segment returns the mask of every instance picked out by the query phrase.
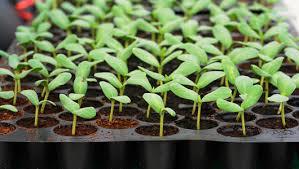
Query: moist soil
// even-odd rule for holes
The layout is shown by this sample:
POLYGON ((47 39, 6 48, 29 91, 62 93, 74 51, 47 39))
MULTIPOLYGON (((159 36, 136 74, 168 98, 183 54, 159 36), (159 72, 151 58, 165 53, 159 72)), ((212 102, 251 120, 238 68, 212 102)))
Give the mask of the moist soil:
MULTIPOLYGON (((214 117, 218 120, 223 122, 234 123, 241 123, 241 120, 237 121, 236 120, 238 113, 220 113, 222 114, 218 114, 214 117)), ((246 113, 244 114, 245 120, 246 122, 253 121, 256 119, 256 116, 252 114, 246 113)))
POLYGON ((13 112, 6 110, 1 110, 0 113, 0 121, 11 120, 13 120, 17 118, 22 117, 23 113, 19 111, 17 112, 13 112))
POLYGON ((299 98, 293 98, 289 100, 288 103, 290 105, 295 107, 299 107, 299 98))
MULTIPOLYGON (((58 105, 55 106, 51 104, 47 104, 45 107, 44 111, 43 113, 39 112, 39 115, 45 115, 59 113, 63 111, 62 107, 58 105)), ((27 106, 23 109, 24 111, 24 112, 32 114, 36 113, 35 112, 35 106, 31 105, 28 106, 27 106)))
MULTIPOLYGON (((97 128, 95 126, 83 124, 77 124, 76 129, 76 134, 74 136, 85 136, 93 134, 97 132, 97 128)), ((64 126, 59 126, 54 128, 54 132, 59 135, 66 136, 73 136, 72 134, 72 125, 66 125, 64 126)))
MULTIPOLYGON (((122 112, 119 112, 119 106, 115 106, 113 116, 134 116, 140 114, 142 114, 142 112, 136 108, 123 106, 123 108, 122 112)), ((102 108, 98 111, 100 115, 101 114, 107 116, 109 116, 111 107, 106 107, 102 108)))
POLYGON ((246 136, 244 136, 242 130, 242 126, 240 125, 230 125, 226 126, 223 126, 217 129, 217 132, 222 135, 232 137, 248 137, 255 136, 261 133, 261 129, 258 128, 254 126, 246 126, 246 136))
POLYGON ((86 95, 86 97, 88 97, 95 98, 93 97, 103 96, 103 94, 102 90, 93 88, 92 89, 88 89, 86 95))
POLYGON ((299 119, 299 109, 297 112, 296 110, 293 114, 294 117, 298 119, 299 119))
POLYGON ((100 101, 94 100, 85 99, 83 102, 81 107, 91 107, 98 108, 103 106, 103 105, 100 101))
MULTIPOLYGON (((214 109, 212 105, 207 104, 203 104, 201 108, 201 116, 203 117, 207 117, 212 115, 216 113, 217 112, 216 109, 214 109)), ((192 113, 192 107, 189 106, 188 108, 184 108, 178 109, 176 113, 187 117, 187 116, 191 117, 189 116, 197 117, 197 109, 195 112, 193 116, 192 113)))
MULTIPOLYGON (((197 130, 197 120, 190 117, 185 117, 185 118, 176 122, 176 125, 182 128, 188 129, 197 130)), ((216 121, 201 119, 200 124, 200 130, 204 130, 214 128, 218 126, 218 123, 216 121)))
MULTIPOLYGON (((69 122, 73 121, 73 114, 66 112, 67 113, 63 113, 59 115, 59 118, 66 121, 71 121, 69 122)), ((79 122, 90 121, 100 118, 100 116, 98 113, 97 116, 91 119, 84 119, 80 117, 77 117, 77 121, 79 122)))
MULTIPOLYGON (((23 106, 28 103, 28 100, 22 97, 17 97, 16 105, 14 106, 20 107, 18 106, 23 106)), ((11 104, 13 104, 13 100, 12 99, 8 100, 0 99, 0 105, 9 104, 13 105, 11 104)))
POLYGON ((0 135, 3 135, 8 134, 14 131, 16 128, 14 125, 7 123, 0 123, 0 135))
MULTIPOLYGON (((160 126, 158 125, 152 125, 148 126, 141 126, 135 129, 135 131, 139 134, 147 136, 159 136, 160 130, 160 126)), ((177 127, 172 126, 164 125, 163 134, 163 136, 168 136, 176 134, 180 131, 179 130, 177 127)))
POLYGON ((34 118, 24 118, 17 121, 16 124, 21 127, 28 128, 45 128, 52 127, 60 123, 59 122, 59 121, 54 118, 48 117, 39 117, 38 122, 38 127, 34 126, 34 118))
MULTIPOLYGON (((160 121, 160 115, 157 113, 151 113, 149 118, 146 117, 146 114, 139 114, 137 117, 137 119, 144 122, 155 123, 159 123, 160 121)), ((165 114, 164 119, 164 123, 170 123, 178 119, 178 117, 176 116, 174 117, 168 114, 165 114)))
POLYGON ((97 125, 104 128, 115 129, 124 129, 133 128, 137 126, 139 124, 138 121, 137 121, 133 119, 128 119, 114 118, 110 123, 108 119, 98 119, 96 123, 97 123, 97 125))
POLYGON ((280 117, 275 117, 271 118, 267 118, 259 120, 258 120, 256 124, 262 127, 272 129, 282 129, 293 128, 297 126, 298 126, 298 122, 295 120, 290 118, 286 118, 286 124, 285 128, 282 124, 282 121, 280 117))
POLYGON ((287 74, 291 74, 292 75, 298 73, 297 69, 296 71, 296 66, 292 64, 284 64, 286 65, 282 65, 281 69, 279 70, 287 74))
MULTIPOLYGON (((252 109, 252 111, 258 114, 265 115, 277 115, 278 113, 279 105, 260 105, 262 106, 257 106, 252 109)), ((291 110, 288 106, 285 106, 285 112, 286 114, 292 112, 292 108, 291 110)))

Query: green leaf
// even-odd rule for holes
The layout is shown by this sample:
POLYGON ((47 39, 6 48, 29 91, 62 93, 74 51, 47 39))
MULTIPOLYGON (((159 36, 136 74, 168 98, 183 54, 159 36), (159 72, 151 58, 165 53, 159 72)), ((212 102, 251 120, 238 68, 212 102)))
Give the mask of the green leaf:
POLYGON ((90 24, 86 21, 81 19, 76 19, 78 20, 74 20, 73 22, 71 22, 72 27, 73 26, 79 27, 87 29, 90 28, 90 24))
POLYGON ((93 107, 85 107, 87 108, 82 108, 78 110, 73 111, 72 113, 84 119, 91 119, 95 117, 96 115, 96 109, 93 107))
POLYGON ((53 77, 58 75, 64 72, 68 72, 69 70, 70 69, 66 69, 58 68, 56 69, 49 74, 49 77, 53 77))
POLYGON ((87 91, 88 87, 88 83, 86 79, 85 79, 81 76, 77 76, 74 81, 73 88, 75 93, 77 94, 81 94, 85 95, 87 91))
POLYGON ((189 20, 183 24, 182 25, 181 27, 184 37, 190 37, 188 38, 192 37, 197 36, 198 26, 199 26, 197 21, 195 20, 189 20))
POLYGON ((159 32, 158 31, 154 26, 147 22, 143 19, 138 19, 137 21, 137 25, 138 29, 142 30, 146 32, 155 33, 159 32))
POLYGON ((235 80, 240 74, 236 66, 235 65, 231 60, 232 59, 227 58, 223 58, 221 62, 222 62, 222 66, 228 80, 231 84, 235 84, 235 80))
POLYGON ((127 96, 114 96, 116 97, 112 97, 112 99, 124 104, 127 104, 131 102, 130 98, 127 96))
POLYGON ((80 63, 79 64, 76 71, 76 77, 79 77, 80 76, 84 78, 88 78, 90 74, 91 68, 91 67, 95 65, 95 63, 98 63, 96 62, 92 62, 84 61, 80 63))
POLYGON ((59 87, 64 85, 68 82, 69 82, 72 76, 70 73, 67 72, 63 72, 65 73, 62 73, 57 76, 49 83, 48 88, 49 91, 52 91, 59 87))
POLYGON ((37 47, 38 48, 43 51, 49 52, 51 53, 55 51, 55 49, 53 45, 48 41, 44 41, 46 40, 42 41, 36 41, 35 44, 37 47))
POLYGON ((190 11, 190 14, 194 15, 195 14, 201 11, 209 6, 211 2, 210 0, 198 0, 197 2, 196 0, 190 11))
POLYGON ((199 43, 197 42, 198 45, 207 53, 209 53, 215 55, 222 55, 222 53, 218 48, 211 44, 207 43, 203 42, 205 43, 199 43))
POLYGON ((65 109, 70 112, 72 113, 80 109, 80 105, 68 97, 64 94, 60 94, 59 96, 60 100, 61 103, 64 108, 65 109))
POLYGON ((291 35, 286 31, 287 32, 280 33, 278 37, 279 40, 285 45, 289 47, 298 48, 298 46, 296 42, 294 40, 292 36, 293 35, 291 35))
POLYGON ((122 84, 114 74, 109 72, 103 72, 99 73, 95 73, 94 75, 95 77, 103 79, 107 81, 115 87, 119 89, 123 86, 122 84))
POLYGON ((248 47, 243 47, 245 48, 236 48, 228 55, 235 64, 239 64, 243 62, 257 57, 259 52, 256 49, 248 47))
POLYGON ((22 71, 22 73, 18 74, 19 75, 15 77, 18 79, 22 79, 25 78, 28 74, 32 72, 33 71, 38 70, 40 69, 30 69, 28 70, 22 71))
POLYGON ((200 63, 204 65, 207 64, 208 60, 208 57, 205 51, 198 46, 194 45, 196 44, 187 43, 182 46, 184 50, 185 49, 189 54, 196 56, 199 59, 200 63))
POLYGON ((77 69, 77 65, 70 60, 71 59, 62 54, 58 54, 55 59, 57 62, 57 67, 62 67, 67 68, 72 70, 76 70, 77 69))
POLYGON ((15 106, 9 105, 2 105, 1 104, 0 109, 2 109, 14 112, 14 113, 18 112, 18 110, 15 106))
POLYGON ((33 90, 24 90, 22 91, 21 92, 22 96, 23 95, 35 106, 39 105, 39 101, 37 93, 33 90))
POLYGON ((256 104, 259 100, 262 95, 263 91, 263 88, 259 85, 253 85, 255 86, 250 86, 247 90, 246 94, 246 98, 244 100, 241 105, 241 107, 245 110, 256 104))
POLYGON ((218 108, 219 108, 224 111, 227 112, 240 112, 244 111, 244 109, 238 105, 234 103, 226 101, 226 100, 221 99, 217 99, 216 103, 217 103, 218 108))
POLYGON ((152 92, 157 93, 163 93, 167 92, 171 90, 171 86, 173 82, 169 82, 164 84, 157 86, 159 87, 154 88, 152 92))
POLYGON ((290 59, 292 60, 297 64, 295 65, 299 65, 299 53, 298 49, 292 48, 286 48, 285 51, 285 55, 290 59))
POLYGON ((296 87, 296 85, 294 81, 287 75, 283 73, 281 73, 277 80, 277 87, 280 92, 281 95, 289 97, 287 96, 289 96, 295 91, 296 87))
POLYGON ((200 100, 199 101, 200 96, 195 92, 194 91, 189 89, 178 83, 172 83, 171 87, 170 87, 172 92, 177 96, 184 99, 190 100, 195 102, 199 102, 200 100))
POLYGON ((278 35, 283 32, 286 32, 288 29, 288 24, 283 22, 284 23, 279 23, 278 25, 274 26, 267 30, 267 31, 264 36, 265 39, 267 40, 274 36, 278 35))
POLYGON ((199 65, 196 65, 198 64, 191 62, 188 61, 181 63, 177 69, 172 72, 170 76, 172 76, 176 74, 180 74, 184 76, 188 76, 194 73, 194 72, 198 72, 200 69, 199 65))
POLYGON ((67 44, 76 43, 76 42, 78 38, 76 35, 72 34, 69 35, 62 41, 57 45, 56 49, 59 50, 57 49, 61 49, 65 48, 65 47, 67 44))
POLYGON ((40 69, 39 72, 42 76, 47 77, 49 76, 49 73, 46 67, 38 60, 34 59, 30 59, 28 62, 31 68, 32 67, 34 69, 40 69))
POLYGON ((299 74, 297 74, 293 76, 292 79, 296 85, 296 88, 299 88, 299 74))
POLYGON ((39 105, 42 105, 44 103, 49 103, 53 105, 54 106, 55 106, 57 105, 53 102, 49 100, 43 100, 39 102, 39 105))
POLYGON ((111 97, 115 97, 118 96, 118 91, 109 83, 103 81, 99 83, 102 90, 105 96, 110 100, 113 98, 111 97))
POLYGON ((164 33, 169 33, 179 28, 183 21, 183 19, 181 18, 176 18, 178 19, 168 21, 160 30, 161 33, 166 34, 164 33))
POLYGON ((1 91, 0 89, 0 98, 8 100, 9 99, 13 98, 14 96, 14 92, 12 91, 1 91))
POLYGON ((202 102, 212 102, 217 100, 218 99, 226 99, 230 97, 231 97, 232 93, 231 89, 226 87, 221 87, 219 88, 218 88, 210 93, 206 95, 202 98, 202 102))
POLYGON ((162 99, 159 95, 151 93, 145 93, 143 96, 143 98, 150 106, 154 111, 158 113, 162 113, 162 112, 165 107, 162 99))
POLYGON ((216 80, 224 76, 225 74, 224 72, 220 71, 209 71, 211 72, 206 72, 201 75, 197 83, 197 88, 200 89, 204 88, 216 80))
POLYGON ((13 73, 9 70, 8 69, 0 68, 0 75, 7 75, 12 77, 13 79, 15 77, 13 73))
POLYGON ((176 116, 176 113, 173 109, 169 108, 164 108, 163 111, 167 112, 169 114, 174 117, 176 116))
POLYGON ((44 63, 48 63, 55 66, 57 65, 57 61, 52 57, 42 54, 38 53, 37 53, 33 55, 33 58, 39 60, 39 61, 44 63))
POLYGON ((260 38, 258 34, 245 22, 241 22, 238 26, 238 30, 244 35, 250 37, 258 39, 260 38))
POLYGON ((135 40, 134 42, 130 44, 130 45, 120 52, 119 57, 121 60, 126 61, 130 58, 133 52, 133 49, 137 46, 138 42, 138 40, 135 40))
POLYGON ((176 58, 182 54, 182 51, 177 51, 173 53, 166 57, 161 63, 161 65, 165 66, 163 65, 165 65, 176 58))
POLYGON ((247 94, 249 89, 251 88, 249 87, 252 87, 254 83, 252 79, 250 77, 246 76, 238 76, 236 79, 235 85, 237 88, 240 94, 247 94))
POLYGON ((217 25, 215 26, 214 26, 212 30, 213 34, 213 35, 226 49, 230 48, 233 43, 232 37, 230 32, 222 25, 217 25))
POLYGON ((284 58, 283 57, 279 57, 274 60, 268 63, 267 63, 262 66, 262 70, 266 72, 271 75, 272 75, 277 72, 280 68, 283 62, 284 58))
POLYGON ((126 84, 132 85, 136 85, 141 86, 146 90, 149 92, 151 92, 153 89, 151 85, 146 76, 146 73, 142 72, 142 73, 139 74, 139 73, 132 75, 126 82, 126 84))
POLYGON ((49 12, 49 16, 51 20, 51 22, 60 28, 64 30, 65 30, 69 27, 70 23, 70 22, 68 18, 65 13, 61 10, 57 9, 55 9, 49 12))
POLYGON ((69 43, 71 44, 66 44, 65 47, 66 50, 74 52, 85 55, 86 56, 88 55, 86 51, 82 45, 75 43, 69 43))
POLYGON ((70 93, 69 96, 69 98, 75 101, 80 99, 84 97, 84 94, 82 94, 70 93))
POLYGON ((105 58, 105 60, 110 67, 111 67, 120 74, 124 76, 126 76, 128 73, 128 68, 126 63, 122 60, 116 57, 110 56, 111 55, 106 55, 105 58))
POLYGON ((150 53, 145 50, 139 48, 135 48, 131 51, 133 51, 134 55, 142 61, 152 66, 159 67, 160 65, 159 61, 157 60, 155 56, 154 56, 150 53))
POLYGON ((160 74, 146 69, 142 67, 138 66, 139 69, 147 74, 147 75, 156 80, 163 81, 165 81, 165 77, 164 76, 160 74))
POLYGON ((287 97, 279 94, 275 94, 268 98, 269 101, 279 103, 283 103, 288 101, 290 99, 287 97))
POLYGON ((275 41, 271 42, 267 44, 261 49, 260 53, 272 58, 274 58, 279 54, 283 47, 283 44, 281 44, 275 41))
POLYGON ((173 82, 176 82, 183 85, 190 86, 196 86, 194 82, 186 77, 182 75, 178 74, 175 74, 171 77, 173 78, 173 82))
POLYGON ((251 65, 251 68, 254 73, 262 77, 267 77, 267 78, 271 77, 271 74, 268 73, 257 66, 255 65, 251 65))

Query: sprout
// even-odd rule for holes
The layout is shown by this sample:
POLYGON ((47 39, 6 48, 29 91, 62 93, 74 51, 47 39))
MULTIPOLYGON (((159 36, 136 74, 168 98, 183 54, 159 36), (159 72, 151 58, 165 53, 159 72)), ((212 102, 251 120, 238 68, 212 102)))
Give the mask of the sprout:
POLYGON ((281 118, 283 127, 286 127, 285 112, 285 103, 289 100, 289 96, 293 93, 298 86, 298 74, 293 77, 293 79, 281 72, 278 72, 274 74, 271 80, 271 83, 278 88, 279 92, 279 94, 275 94, 268 98, 269 101, 277 103, 280 103, 278 114, 281 114, 281 118))
POLYGON ((113 118, 114 109, 115 101, 117 101, 121 103, 126 104, 130 103, 131 101, 129 97, 124 95, 119 95, 117 90, 109 83, 103 81, 99 83, 102 90, 103 90, 104 94, 111 102, 111 108, 109 118, 109 122, 112 122, 113 118))
MULTIPOLYGON (((72 132, 72 133, 73 136, 76 135, 77 116, 82 118, 85 119, 91 119, 95 117, 96 116, 96 112, 95 108, 91 107, 80 108, 80 105, 72 100, 71 98, 63 94, 61 94, 59 95, 60 101, 61 103, 64 108, 68 111, 73 114, 72 132)), ((74 98, 74 96, 70 96, 73 98, 74 98)))
POLYGON ((295 62, 296 66, 296 70, 299 71, 299 51, 295 48, 286 48, 285 50, 285 54, 288 58, 290 60, 294 62, 295 62))
POLYGON ((189 89, 178 83, 172 83, 170 87, 172 92, 176 95, 182 98, 190 100, 198 104, 197 121, 197 128, 199 131, 200 127, 201 111, 201 107, 203 103, 216 101, 218 99, 225 99, 231 96, 232 93, 230 89, 226 87, 221 87, 206 95, 205 95, 202 99, 200 95, 192 90, 189 89))
POLYGON ((242 127, 243 135, 246 136, 245 117, 244 115, 245 111, 257 103, 260 98, 262 94, 263 88, 259 85, 254 85, 254 80, 246 76, 240 76, 236 78, 236 84, 235 84, 242 100, 243 100, 240 106, 238 104, 231 102, 229 102, 221 98, 217 99, 217 106, 222 110, 226 112, 233 112, 238 113, 237 119, 236 120, 238 121, 240 117, 242 121, 242 127))
POLYGON ((33 90, 25 90, 20 93, 25 96, 32 104, 33 105, 35 106, 35 115, 34 126, 37 127, 38 125, 39 110, 39 106, 45 102, 51 103, 52 105, 56 106, 56 104, 55 103, 48 100, 39 101, 37 93, 33 90))
POLYGON ((145 93, 143 96, 143 98, 157 114, 158 112, 160 116, 160 137, 162 137, 164 132, 163 127, 164 129, 164 117, 165 113, 167 113, 171 115, 171 116, 175 116, 176 115, 175 111, 170 108, 166 107, 165 106, 162 99, 159 95, 151 93, 145 93))

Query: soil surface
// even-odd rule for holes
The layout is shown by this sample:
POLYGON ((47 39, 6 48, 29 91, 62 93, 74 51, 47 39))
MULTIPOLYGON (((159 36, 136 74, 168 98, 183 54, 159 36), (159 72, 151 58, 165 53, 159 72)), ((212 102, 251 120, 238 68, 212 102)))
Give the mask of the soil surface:
MULTIPOLYGON (((278 113, 279 105, 263 105, 261 106, 257 106, 252 109, 252 111, 258 114, 265 115, 277 115, 278 113)), ((285 112, 286 114, 292 112, 292 108, 291 110, 288 106, 285 105, 285 112)))
MULTIPOLYGON (((176 125, 183 128, 188 129, 197 130, 197 120, 190 117, 187 117, 183 119, 176 122, 176 125)), ((200 130, 204 130, 214 128, 218 126, 218 123, 216 121, 208 120, 201 119, 200 124, 200 130)))
MULTIPOLYGON (((220 113, 222 114, 218 114, 214 117, 218 120, 223 122, 234 123, 241 123, 241 120, 237 121, 236 120, 238 113, 220 113)), ((256 116, 252 114, 247 113, 243 114, 245 115, 245 121, 247 122, 252 121, 256 119, 256 116)))
MULTIPOLYGON (((76 134, 74 136, 85 136, 93 134, 97 132, 97 128, 95 126, 83 124, 77 124, 76 129, 76 134)), ((59 126, 54 128, 54 132, 59 135, 66 136, 73 136, 72 134, 72 125, 66 125, 64 126, 59 126)))
MULTIPOLYGON (((66 112, 67 113, 63 113, 59 115, 59 118, 66 121, 73 121, 73 114, 66 112)), ((100 118, 100 116, 98 113, 97 116, 95 118, 89 119, 84 119, 80 117, 77 116, 77 121, 79 122, 90 121, 100 118)))
MULTIPOLYGON (((14 106, 20 107, 18 106, 23 106, 28 103, 28 100, 22 97, 17 96, 19 97, 17 97, 16 105, 14 106)), ((11 104, 13 104, 13 100, 12 99, 8 100, 0 99, 0 105, 9 104, 13 105, 11 104)))
POLYGON ((13 120, 22 116, 23 114, 23 113, 19 111, 15 113, 16 112, 13 112, 5 110, 0 110, 0 121, 9 120, 13 120))
POLYGON ((100 101, 94 100, 85 99, 83 102, 81 107, 91 107, 98 108, 103 106, 103 105, 100 101))
MULTIPOLYGON (((135 129, 135 131, 139 134, 149 136, 159 136, 160 130, 160 126, 158 125, 152 125, 148 126, 141 126, 135 129)), ((163 136, 168 136, 176 134, 180 131, 179 130, 177 127, 172 126, 164 125, 163 136)))
POLYGON ((229 125, 227 126, 223 126, 217 129, 217 132, 222 135, 226 136, 235 137, 248 137, 255 136, 261 133, 261 129, 257 128, 259 127, 250 126, 246 126, 246 136, 244 136, 242 130, 242 126, 240 125, 229 125))
POLYGON ((14 131, 16 128, 14 125, 7 123, 0 123, 0 135, 3 135, 8 134, 14 131))
POLYGON ((60 123, 59 122, 59 121, 54 118, 48 117, 39 117, 38 122, 38 127, 34 126, 34 118, 25 118, 21 119, 16 122, 17 125, 25 128, 46 128, 55 126, 60 123))
MULTIPOLYGON (((59 113, 63 111, 63 108, 61 106, 57 105, 55 106, 51 104, 47 104, 45 107, 44 111, 42 114, 39 110, 39 115, 45 115, 59 113)), ((24 107, 23 111, 27 113, 34 114, 35 112, 35 106, 31 105, 24 107)))
POLYGON ((293 115, 295 118, 299 119, 299 111, 295 111, 293 114, 293 115))
MULTIPOLYGON (((153 113, 153 112, 151 113, 149 118, 146 118, 146 114, 139 114, 137 117, 137 119, 144 122, 155 123, 159 123, 160 121, 160 115, 157 113, 153 113)), ((170 123, 178 119, 178 117, 176 116, 174 117, 168 114, 165 114, 164 119, 164 123, 170 123)))
MULTIPOLYGON (((119 112, 119 107, 117 104, 114 109, 113 117, 114 116, 134 116, 140 114, 142 114, 142 112, 136 108, 123 106, 123 108, 122 112, 119 112)), ((100 114, 107 116, 109 116, 111 107, 103 107, 105 108, 101 108, 98 112, 100 114)))
MULTIPOLYGON (((216 113, 217 112, 216 109, 214 109, 212 105, 207 104, 203 104, 201 108, 201 116, 204 117, 210 116, 216 113)), ((197 108, 196 110, 193 116, 192 113, 192 107, 188 106, 190 107, 186 108, 178 109, 176 113, 184 116, 192 116, 197 117, 197 108)))
POLYGON ((265 128, 274 129, 280 129, 293 128, 297 126, 298 126, 298 122, 294 119, 288 118, 286 118, 286 124, 285 128, 282 124, 282 121, 280 117, 274 117, 272 118, 268 118, 262 119, 257 121, 257 125, 258 125, 265 128))
POLYGON ((295 107, 299 107, 299 98, 293 98, 289 100, 288 103, 290 105, 295 107))
POLYGON ((103 128, 116 129, 124 129, 133 128, 137 126, 139 124, 138 121, 137 121, 133 119, 128 119, 114 118, 110 123, 108 119, 98 119, 96 123, 98 124, 96 125, 103 127, 103 128))

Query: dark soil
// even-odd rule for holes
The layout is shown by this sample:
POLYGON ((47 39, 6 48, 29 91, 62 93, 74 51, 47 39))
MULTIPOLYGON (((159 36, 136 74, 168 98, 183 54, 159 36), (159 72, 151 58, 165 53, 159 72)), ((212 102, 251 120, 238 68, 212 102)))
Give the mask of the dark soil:
POLYGON ((16 112, 13 112, 5 110, 1 110, 0 113, 0 121, 9 120, 13 120, 22 116, 23 114, 23 113, 19 111, 15 113, 16 112))
POLYGON ((299 107, 299 98, 293 98, 291 99, 290 99, 287 103, 292 106, 297 107, 299 107))
MULTIPOLYGON (((277 115, 278 113, 279 105, 271 105, 267 104, 269 105, 263 105, 254 107, 252 110, 254 112, 258 114, 265 115, 277 115)), ((285 112, 286 114, 292 112, 292 108, 291 110, 288 106, 285 105, 285 112)))
POLYGON ((133 128, 137 126, 139 124, 138 121, 137 121, 133 119, 128 119, 114 118, 110 123, 108 119, 98 119, 96 123, 98 124, 96 125, 103 127, 103 128, 116 129, 124 129, 133 128))
MULTIPOLYGON (((216 109, 214 109, 212 105, 207 104, 203 104, 201 108, 201 116, 203 117, 207 117, 212 115, 216 113, 217 112, 216 109)), ((192 105, 190 108, 190 106, 187 108, 178 109, 176 113, 184 116, 192 116, 192 105)), ((197 117, 197 110, 196 110, 193 116, 196 117, 197 117)))
MULTIPOLYGON (((61 106, 57 105, 55 106, 51 104, 47 104, 45 107, 44 111, 42 114, 39 110, 39 115, 45 115, 59 113, 63 111, 63 108, 61 106)), ((35 112, 35 106, 31 105, 24 107, 23 111, 27 113, 34 114, 35 112)))
POLYGON ((10 133, 14 131, 16 128, 14 125, 7 123, 0 123, 0 135, 5 135, 10 133))
POLYGON ((299 119, 299 111, 295 111, 293 114, 293 115, 295 118, 299 119))
MULTIPOLYGON (((185 117, 185 118, 176 122, 176 125, 183 128, 188 129, 197 130, 197 120, 190 117, 185 117)), ((208 120, 201 119, 200 124, 200 130, 204 130, 214 128, 218 126, 218 123, 216 121, 208 120)))
POLYGON ((103 94, 102 90, 93 88, 92 89, 88 89, 86 95, 86 97, 92 97, 95 98, 93 97, 103 96, 103 94))
MULTIPOLYGON (((9 91, 14 91, 14 85, 6 85, 2 87, 4 89, 2 90, 9 91)), ((24 90, 33 89, 34 87, 33 86, 21 85, 21 89, 24 90)))
MULTIPOLYGON (((28 103, 28 100, 22 97, 18 96, 17 98, 16 105, 14 106, 20 107, 18 106, 23 106, 28 103)), ((12 99, 8 100, 0 99, 0 105, 9 104, 13 105, 11 104, 13 104, 13 100, 12 99)))
MULTIPOLYGON (((149 136, 159 136, 160 130, 160 126, 158 125, 152 125, 148 126, 141 126, 135 129, 135 131, 139 134, 149 136)), ((168 136, 176 134, 180 131, 179 130, 177 127, 165 125, 164 126, 163 136, 168 136)))
POLYGON ((295 95, 299 96, 299 89, 296 89, 293 94, 294 95, 295 95))
POLYGON ((222 135, 226 136, 235 137, 248 137, 255 136, 261 133, 261 129, 257 128, 259 127, 250 126, 246 126, 246 136, 244 136, 242 130, 242 126, 240 125, 226 125, 228 126, 223 126, 217 129, 217 132, 222 135))
POLYGON ((25 128, 46 128, 55 126, 60 123, 59 122, 59 121, 54 118, 48 117, 39 117, 38 123, 38 127, 35 127, 34 124, 34 118, 25 118, 21 119, 16 122, 17 125, 25 128))
MULTIPOLYGON (((160 115, 157 113, 153 113, 153 112, 151 113, 149 118, 146 118, 146 114, 139 114, 137 117, 137 119, 144 122, 155 123, 159 123, 160 121, 160 115)), ((168 114, 165 114, 164 119, 164 123, 170 123, 176 120, 177 120, 178 117, 176 116, 174 117, 168 114)))
POLYGON ((100 101, 94 100, 85 99, 83 102, 81 107, 93 107, 96 108, 104 106, 103 105, 100 101))
MULTIPOLYGON (((223 122, 234 123, 241 123, 241 120, 237 122, 236 120, 238 113, 220 113, 222 114, 218 114, 214 117, 218 120, 223 122)), ((247 122, 252 121, 256 119, 256 116, 252 114, 247 113, 243 114, 245 115, 245 121, 247 122)))
MULTIPOLYGON (((131 107, 123 106, 123 108, 122 112, 119 112, 119 106, 117 105, 114 110, 113 116, 135 116, 139 114, 142 114, 142 112, 136 108, 131 107)), ((111 107, 105 107, 101 108, 98 112, 100 114, 107 116, 109 116, 111 107)))
POLYGON ((283 127, 281 118, 279 117, 272 117, 274 118, 270 118, 262 119, 257 121, 257 125, 258 125, 265 128, 274 129, 278 129, 293 128, 297 126, 298 126, 298 122, 295 120, 290 118, 286 118, 286 125, 287 126, 283 127))
POLYGON ((292 64, 286 64, 282 65, 282 67, 280 69, 280 71, 285 72, 283 73, 292 74, 290 75, 298 73, 297 69, 296 71, 296 66, 292 64))
MULTIPOLYGON (((66 121, 73 121, 73 114, 66 112, 67 113, 63 113, 59 115, 59 118, 66 121)), ((77 117, 77 121, 79 122, 90 121, 100 118, 100 116, 98 113, 97 116, 95 118, 89 119, 84 119, 80 117, 77 117)))
MULTIPOLYGON (((76 132, 75 136, 85 136, 93 134, 97 132, 97 128, 95 126, 82 124, 78 124, 76 127, 76 132)), ((72 125, 66 125, 64 126, 59 126, 54 128, 54 132, 59 135, 66 136, 73 136, 72 133, 72 125)))

